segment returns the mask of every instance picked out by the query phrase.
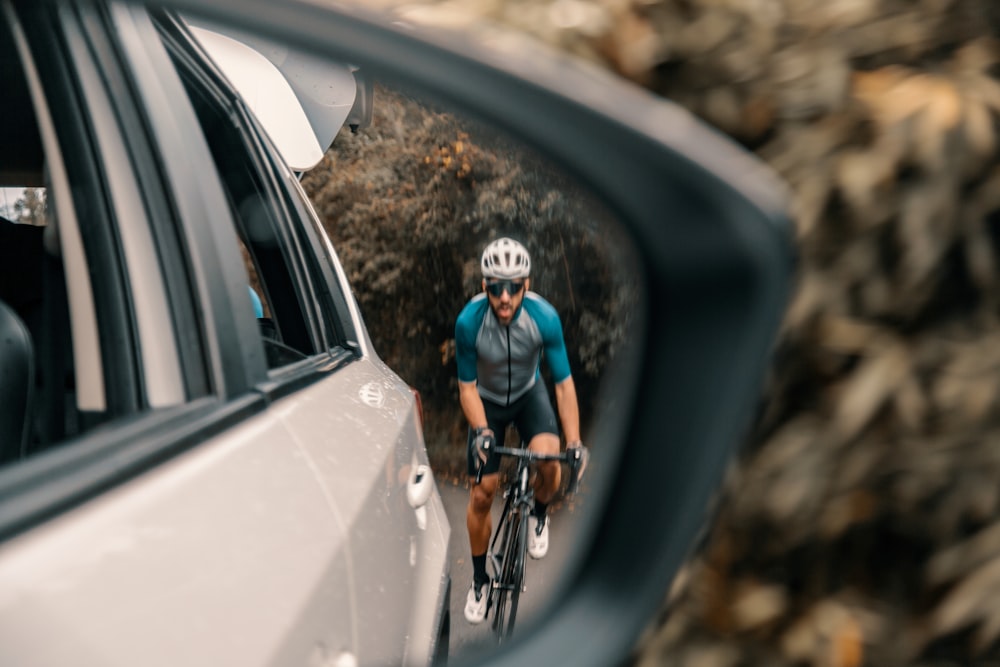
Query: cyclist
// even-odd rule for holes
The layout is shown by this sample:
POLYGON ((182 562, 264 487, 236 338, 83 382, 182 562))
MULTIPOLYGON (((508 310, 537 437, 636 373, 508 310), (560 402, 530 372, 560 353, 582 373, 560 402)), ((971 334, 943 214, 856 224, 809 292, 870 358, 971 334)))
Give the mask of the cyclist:
MULTIPOLYGON (((469 425, 468 471, 473 481, 467 511, 467 524, 475 579, 468 593, 464 614, 469 623, 480 623, 485 618, 490 580, 486 570, 486 557, 492 526, 490 511, 498 483, 499 456, 494 453, 479 459, 485 441, 503 447, 506 428, 511 422, 531 450, 548 454, 560 453, 559 429, 540 371, 540 359, 544 355, 554 381, 557 409, 568 447, 581 447, 576 389, 570 371, 560 319, 553 306, 530 289, 530 256, 522 244, 509 238, 500 238, 487 245, 481 259, 483 293, 472 298, 457 317, 455 333, 460 403, 469 425), (475 482, 481 468, 481 481, 475 482)), ((535 506, 529 521, 528 554, 539 559, 547 553, 549 526, 546 510, 560 484, 561 471, 558 461, 540 462, 535 483, 535 506)))

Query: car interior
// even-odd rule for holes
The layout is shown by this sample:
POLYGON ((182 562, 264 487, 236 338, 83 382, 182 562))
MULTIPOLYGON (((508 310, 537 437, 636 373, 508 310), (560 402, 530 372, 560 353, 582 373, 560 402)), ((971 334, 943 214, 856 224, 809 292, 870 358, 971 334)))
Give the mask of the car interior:
MULTIPOLYGON (((5 398, 0 405, 0 463, 16 460, 59 443, 102 421, 103 415, 77 409, 73 366, 73 350, 69 335, 69 313, 62 262, 59 256, 55 221, 50 218, 45 225, 20 224, 0 215, 0 299, 3 315, 3 346, 0 350, 0 392, 5 398)), ((0 188, 44 188, 46 179, 44 154, 33 105, 13 39, 5 34, 0 41, 0 67, 6 87, 0 131, 0 188)))

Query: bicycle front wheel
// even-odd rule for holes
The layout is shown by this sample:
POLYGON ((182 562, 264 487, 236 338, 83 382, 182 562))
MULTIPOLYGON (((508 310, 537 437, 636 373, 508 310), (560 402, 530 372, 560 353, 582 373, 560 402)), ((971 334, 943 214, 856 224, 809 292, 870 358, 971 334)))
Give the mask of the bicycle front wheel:
POLYGON ((528 523, 518 510, 511 514, 504 529, 504 540, 501 550, 502 556, 501 575, 495 585, 497 594, 494 615, 493 627, 498 643, 502 643, 512 634, 523 582, 528 523))
POLYGON ((525 568, 529 522, 526 515, 522 513, 519 517, 519 521, 516 533, 517 538, 512 549, 514 563, 512 569, 513 586, 510 596, 509 618, 507 632, 508 636, 512 634, 518 607, 519 597, 523 587, 525 568))

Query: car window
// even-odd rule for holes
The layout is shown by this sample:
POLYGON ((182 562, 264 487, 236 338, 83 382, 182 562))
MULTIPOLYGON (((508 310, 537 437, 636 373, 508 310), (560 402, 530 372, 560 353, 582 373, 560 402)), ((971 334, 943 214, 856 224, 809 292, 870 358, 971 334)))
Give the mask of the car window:
POLYGON ((274 198, 273 185, 263 182, 259 167, 254 161, 241 128, 231 122, 227 109, 217 104, 191 73, 185 73, 183 78, 220 173, 237 226, 242 252, 247 264, 247 285, 267 306, 267 318, 262 310, 258 318, 263 338, 276 344, 267 346, 269 366, 273 367, 300 360, 318 352, 310 330, 308 316, 308 292, 298 288, 302 277, 295 275, 295 267, 289 254, 288 237, 282 237, 280 203, 274 198))
MULTIPOLYGON (((211 378, 203 320, 176 228, 162 204, 167 198, 154 154, 135 138, 149 138, 125 80, 122 64, 107 51, 98 54, 88 47, 88 30, 99 32, 106 17, 83 10, 54 19, 50 6, 28 5, 5 11, 0 20, 0 63, 6 94, 0 120, 0 276, 0 324, 8 344, 0 347, 0 463, 4 469, 29 459, 45 459, 30 470, 51 480, 51 471, 73 459, 79 472, 89 464, 104 466, 93 454, 124 447, 156 449, 151 440, 138 437, 154 431, 169 442, 164 424, 183 410, 207 408, 199 400, 219 391, 221 384, 211 378), (38 456, 56 450, 61 451, 61 460, 38 456)), ((7 477, 0 478, 23 484, 22 471, 7 477)))
POLYGON ((244 263, 250 306, 257 320, 269 368, 280 368, 338 348, 347 351, 351 336, 343 318, 343 308, 330 293, 331 283, 339 291, 332 275, 317 261, 316 252, 322 250, 322 243, 306 207, 296 201, 296 188, 288 183, 292 175, 275 162, 267 137, 260 132, 252 116, 218 79, 214 79, 204 68, 191 66, 185 50, 192 46, 175 37, 182 27, 164 16, 160 25, 169 51, 191 101, 220 177, 231 210, 244 263))
MULTIPOLYGON (((23 400, 3 405, 6 432, 0 436, 3 459, 8 462, 25 458, 92 430, 108 420, 147 409, 151 404, 134 375, 133 358, 124 358, 113 351, 116 346, 128 355, 142 354, 135 346, 134 328, 136 314, 126 300, 122 281, 127 268, 114 248, 124 241, 108 224, 114 214, 94 184, 103 171, 93 161, 100 130, 90 135, 74 132, 68 124, 58 136, 50 123, 64 121, 72 112, 52 104, 48 111, 59 118, 44 119, 35 100, 44 93, 41 77, 33 81, 10 27, 5 21, 0 46, 5 82, 4 138, 0 145, 0 173, 4 186, 49 186, 42 189, 25 189, 0 224, 3 274, 0 280, 0 299, 8 309, 8 327, 23 326, 24 344, 17 352, 7 346, 0 366, 11 370, 22 358, 29 365, 26 378, 4 374, 5 389, 5 395, 23 395, 23 400)), ((61 84, 55 77, 46 82, 49 91, 61 84)), ((39 37, 30 22, 26 27, 31 38, 39 37)), ((46 68, 55 62, 34 63, 46 68)))
MULTIPOLYGON (((66 351, 72 347, 41 335, 46 321, 66 316, 66 303, 64 291, 55 279, 59 271, 58 265, 45 251, 44 239, 46 232, 43 189, 36 190, 8 185, 3 213, 0 219, 0 300, 9 310, 4 328, 5 340, 10 334, 15 316, 25 328, 25 356, 33 353, 35 348, 50 342, 55 350, 66 351), (29 195, 35 202, 34 207, 28 204, 29 195)), ((17 412, 28 413, 28 402, 8 402, 1 408, 6 414, 3 421, 8 424, 21 423, 23 430, 15 443, 9 426, 2 448, 3 461, 14 461, 45 444, 60 439, 66 431, 67 410, 37 426, 32 416, 25 413, 26 419, 19 419, 17 412)), ((46 357, 37 368, 37 376, 44 390, 53 387, 56 378, 65 375, 65 358, 46 357)), ((33 379, 24 378, 17 383, 23 384, 24 390, 36 389, 33 379)), ((8 352, 3 362, 7 369, 14 367, 17 362, 8 352)), ((51 404, 51 399, 46 401, 46 407, 51 404)))

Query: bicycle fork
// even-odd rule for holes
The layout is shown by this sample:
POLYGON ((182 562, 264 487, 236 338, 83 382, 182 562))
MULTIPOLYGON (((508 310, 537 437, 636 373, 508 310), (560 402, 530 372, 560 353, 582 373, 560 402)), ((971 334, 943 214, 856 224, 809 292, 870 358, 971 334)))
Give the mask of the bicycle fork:
MULTIPOLYGON (((504 491, 504 506, 497 525, 504 528, 500 530, 495 530, 488 553, 495 573, 501 572, 503 553, 498 551, 496 547, 497 541, 503 533, 502 548, 508 540, 506 536, 511 527, 506 523, 509 515, 515 511, 521 512, 521 521, 526 521, 531 509, 534 492, 529 483, 529 470, 527 466, 523 466, 518 469, 519 481, 517 488, 508 486, 504 491), (519 510, 514 509, 521 505, 519 510), (511 498, 512 493, 516 494, 511 498)), ((491 583, 492 589, 503 585, 499 577, 494 577, 491 583)), ((521 592, 525 592, 524 579, 522 575, 521 580, 521 592)), ((488 603, 487 614, 492 603, 492 594, 488 603)))

